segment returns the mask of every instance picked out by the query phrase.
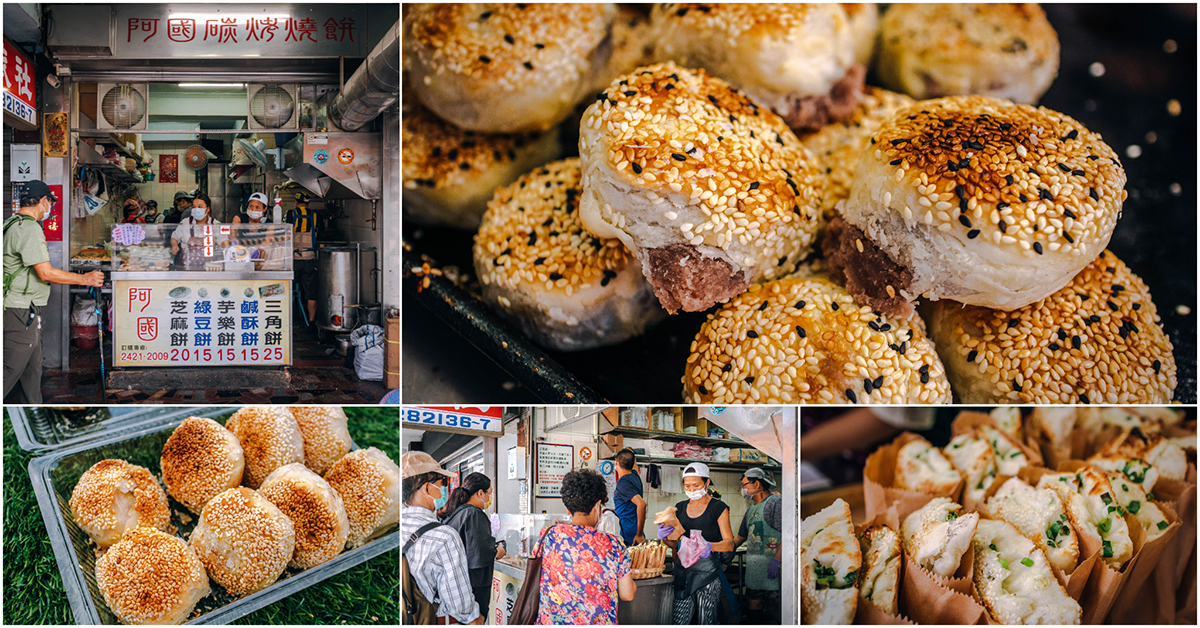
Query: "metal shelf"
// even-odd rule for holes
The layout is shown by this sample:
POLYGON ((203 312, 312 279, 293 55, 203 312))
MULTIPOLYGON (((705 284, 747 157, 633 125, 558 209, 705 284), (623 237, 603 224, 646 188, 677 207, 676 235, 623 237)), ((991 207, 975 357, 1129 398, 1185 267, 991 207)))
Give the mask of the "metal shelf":
POLYGON ((618 434, 677 441, 692 440, 704 443, 721 443, 740 448, 749 444, 739 439, 731 438, 719 438, 689 434, 646 429, 623 426, 616 426, 603 434, 618 434))
MULTIPOLYGON (((70 294, 89 294, 91 289, 89 288, 80 288, 77 287, 68 289, 70 294)), ((101 293, 112 294, 112 288, 102 288, 101 293)))
MULTIPOLYGON (((703 463, 711 469, 720 470, 742 470, 754 467, 761 467, 771 470, 781 470, 783 466, 777 465, 769 464, 734 462, 722 462, 694 459, 672 458, 644 457, 639 456, 637 461, 639 464, 648 463, 685 466, 688 464, 695 462, 703 463)), ((613 460, 611 457, 606 460, 613 460)))

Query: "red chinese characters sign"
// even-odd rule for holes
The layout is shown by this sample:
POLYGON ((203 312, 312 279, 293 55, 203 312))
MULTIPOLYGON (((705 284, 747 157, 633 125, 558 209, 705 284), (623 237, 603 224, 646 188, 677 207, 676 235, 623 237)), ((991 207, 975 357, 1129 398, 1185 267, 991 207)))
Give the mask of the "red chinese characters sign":
POLYGON ((37 103, 35 66, 29 57, 5 38, 3 44, 4 81, 3 86, 3 109, 6 122, 23 129, 30 130, 37 128, 37 103))
POLYGON ((62 185, 48 185, 48 187, 53 195, 57 200, 52 207, 50 216, 43 221, 42 225, 46 241, 62 242, 63 238, 63 232, 64 226, 62 214, 62 202, 63 196, 62 185))
POLYGON ((251 56, 266 58, 303 56, 312 57, 366 56, 367 8, 363 5, 329 3, 308 5, 162 5, 116 5, 117 18, 114 22, 114 58, 146 58, 208 56, 230 57, 251 56))

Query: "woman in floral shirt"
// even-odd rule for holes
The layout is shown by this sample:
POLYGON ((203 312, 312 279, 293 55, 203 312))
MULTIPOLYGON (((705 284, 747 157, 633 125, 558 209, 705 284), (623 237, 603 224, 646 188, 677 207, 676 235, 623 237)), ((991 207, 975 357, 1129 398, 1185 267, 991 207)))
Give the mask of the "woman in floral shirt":
POLYGON ((622 541, 616 536, 596 530, 607 495, 607 488, 602 476, 588 469, 569 472, 563 479, 561 493, 563 503, 572 516, 572 523, 556 525, 544 534, 540 553, 543 559, 537 625, 583 625, 616 624, 618 599, 628 601, 634 598, 636 585, 632 577, 630 557, 622 541))

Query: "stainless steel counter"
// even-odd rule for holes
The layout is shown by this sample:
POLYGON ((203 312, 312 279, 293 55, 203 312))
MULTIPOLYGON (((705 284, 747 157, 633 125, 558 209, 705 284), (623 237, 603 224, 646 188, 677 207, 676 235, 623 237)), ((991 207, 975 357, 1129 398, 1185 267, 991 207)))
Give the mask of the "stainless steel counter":
MULTIPOLYGON (((672 624, 673 590, 674 576, 666 575, 660 577, 634 581, 638 584, 634 600, 627 602, 621 601, 618 606, 618 620, 620 624, 668 625, 672 624)), ((495 561, 494 566, 492 598, 488 621, 488 625, 506 625, 517 593, 524 582, 525 570, 501 561, 495 561)))

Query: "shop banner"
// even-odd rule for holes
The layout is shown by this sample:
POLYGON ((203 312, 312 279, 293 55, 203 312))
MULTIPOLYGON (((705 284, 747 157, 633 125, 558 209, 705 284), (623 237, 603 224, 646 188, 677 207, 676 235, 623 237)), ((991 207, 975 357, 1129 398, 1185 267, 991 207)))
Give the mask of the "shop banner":
POLYGON ((565 445, 549 443, 538 443, 536 451, 536 481, 537 487, 536 498, 560 498, 563 479, 567 473, 573 470, 574 464, 575 449, 573 445, 565 445))
POLYGON ((149 59, 175 57, 244 57, 267 58, 303 57, 309 58, 364 57, 369 53, 366 47, 367 25, 364 5, 332 3, 310 4, 119 4, 113 6, 115 16, 112 23, 113 58, 149 59))
POLYGON ((68 138, 69 114, 65 112, 43 113, 43 156, 49 158, 61 158, 68 156, 68 138))
POLYGON ((497 569, 493 571, 490 604, 490 612, 487 618, 487 625, 501 626, 508 624, 522 581, 497 569))
POLYGON ((287 365, 291 363, 290 308, 291 282, 287 280, 126 280, 114 281, 115 320, 113 365, 119 367, 144 366, 182 366, 287 365))
POLYGON ((4 72, 3 95, 3 110, 6 123, 23 130, 32 130, 38 128, 37 103, 37 86, 35 66, 30 58, 6 38, 3 39, 3 60, 4 72))
POLYGON ((503 419, 503 406, 407 406, 402 408, 401 416, 405 426, 414 429, 466 434, 497 438, 504 434, 503 419))
POLYGON ((63 218, 63 186, 59 184, 47 185, 56 200, 51 209, 51 214, 42 223, 45 238, 47 242, 61 242, 63 238, 64 225, 63 218))

